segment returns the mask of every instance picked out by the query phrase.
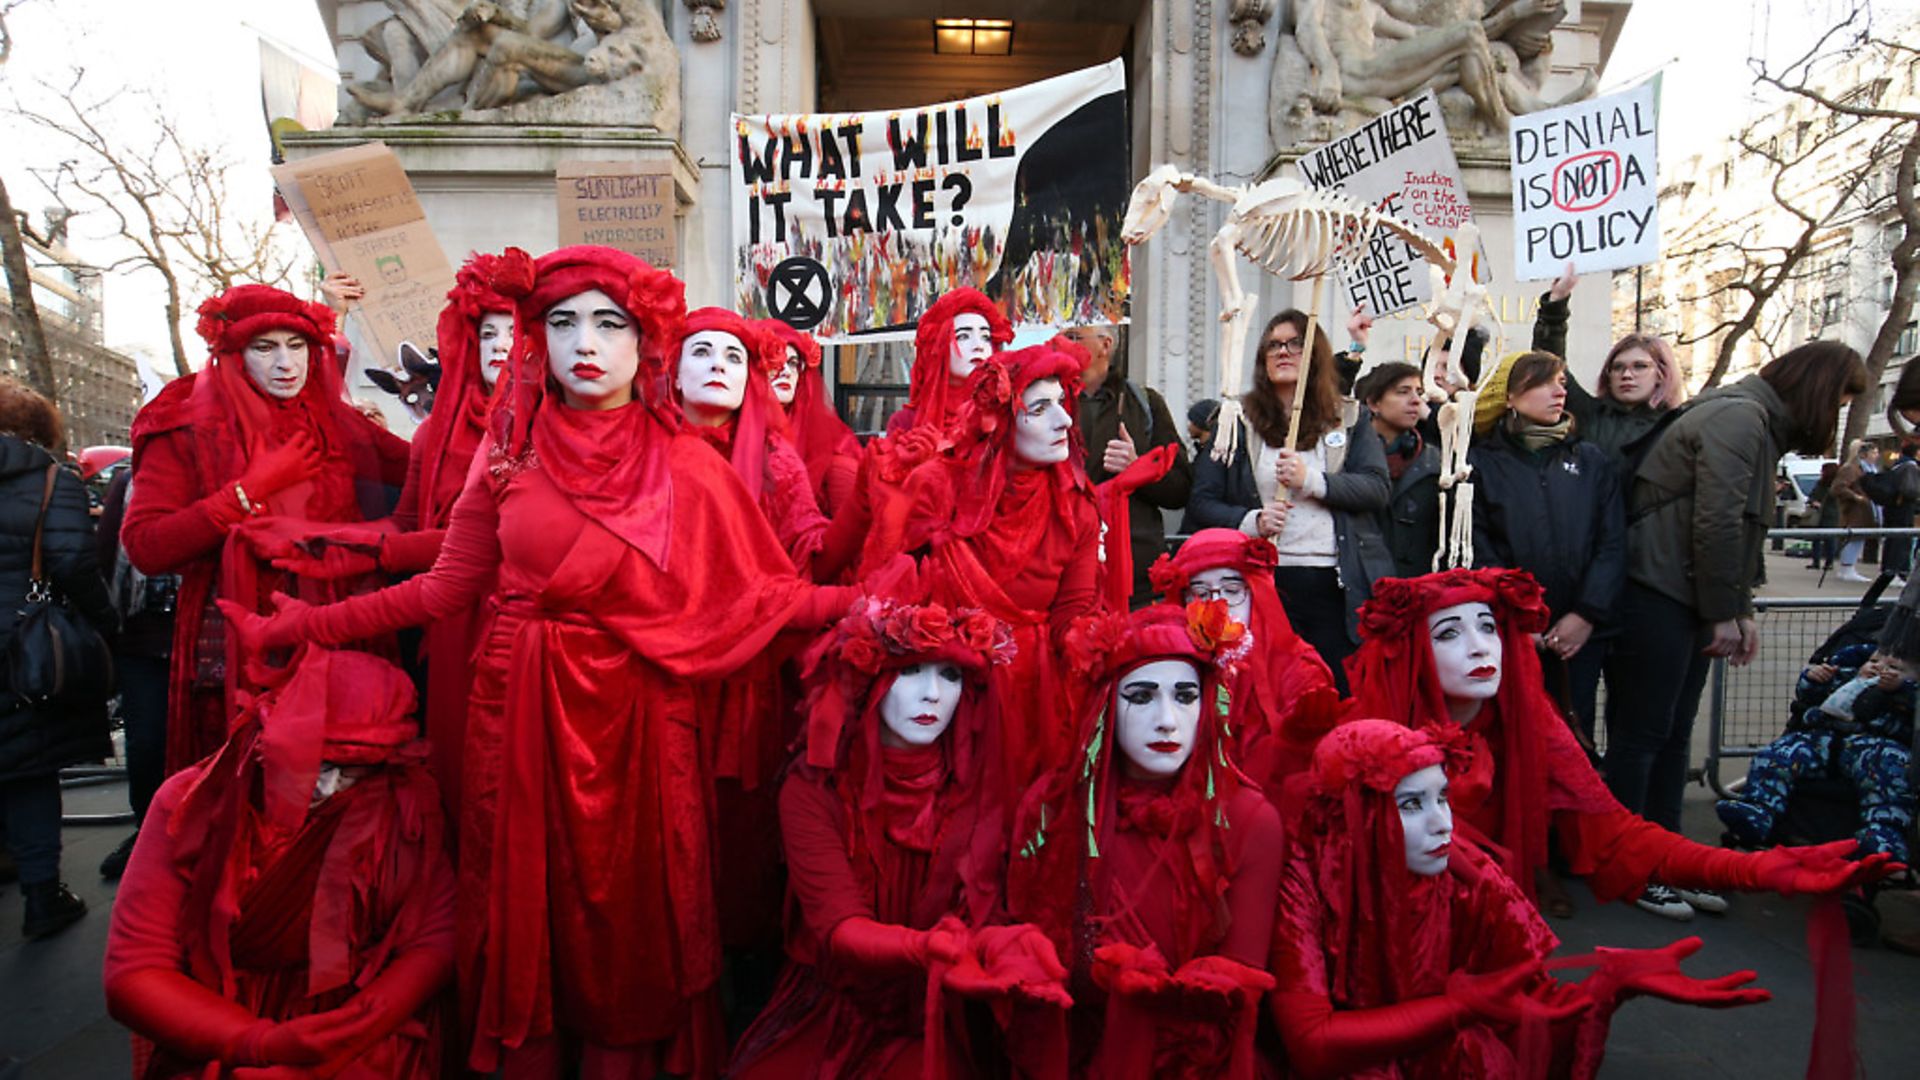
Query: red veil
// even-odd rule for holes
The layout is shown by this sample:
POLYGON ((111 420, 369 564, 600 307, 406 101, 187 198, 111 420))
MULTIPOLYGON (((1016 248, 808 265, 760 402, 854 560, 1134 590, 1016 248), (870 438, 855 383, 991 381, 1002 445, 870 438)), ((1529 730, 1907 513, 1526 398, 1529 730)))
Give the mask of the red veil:
POLYGON ((420 460, 416 529, 445 529, 454 503, 464 485, 467 470, 484 434, 490 395, 481 370, 478 333, 480 319, 489 314, 515 312, 514 300, 495 292, 491 284, 501 256, 473 253, 459 271, 437 323, 438 356, 442 374, 431 412, 414 436, 414 453, 420 460))
POLYGON ((985 317, 995 352, 1006 348, 1014 338, 1011 323, 993 300, 978 290, 962 286, 940 296, 918 320, 915 337, 915 358, 909 374, 909 401, 887 424, 888 436, 917 427, 930 427, 938 433, 954 422, 963 399, 963 383, 952 378, 949 368, 953 321, 961 313, 985 317))
POLYGON ((682 423, 668 393, 669 363, 680 340, 685 319, 684 284, 631 254, 605 247, 584 245, 562 248, 534 260, 520 249, 508 247, 495 265, 491 283, 493 290, 516 301, 516 344, 503 392, 496 391, 488 422, 497 452, 508 462, 536 453, 556 486, 582 512, 664 568, 669 558, 673 496, 666 458, 667 442, 682 423), (540 407, 550 393, 557 393, 549 375, 543 317, 549 306, 590 289, 605 293, 635 319, 640 331, 640 365, 635 380, 635 403, 625 408, 601 411, 540 407))
POLYGON ((820 509, 831 514, 841 508, 852 491, 862 450, 858 439, 837 412, 824 384, 821 347, 811 334, 801 331, 776 318, 755 323, 769 343, 768 369, 770 374, 784 365, 789 347, 799 354, 800 370, 794 398, 785 411, 790 438, 806 465, 820 509))
POLYGON ((1319 653, 1294 631, 1274 587, 1275 549, 1270 541, 1229 529, 1215 528, 1195 532, 1173 555, 1162 555, 1149 571, 1153 586, 1167 602, 1185 603, 1185 593, 1192 576, 1208 570, 1231 567, 1247 581, 1251 603, 1249 632, 1228 680, 1236 761, 1275 796, 1280 780, 1304 769, 1313 745, 1337 713, 1338 696, 1329 670, 1319 653))

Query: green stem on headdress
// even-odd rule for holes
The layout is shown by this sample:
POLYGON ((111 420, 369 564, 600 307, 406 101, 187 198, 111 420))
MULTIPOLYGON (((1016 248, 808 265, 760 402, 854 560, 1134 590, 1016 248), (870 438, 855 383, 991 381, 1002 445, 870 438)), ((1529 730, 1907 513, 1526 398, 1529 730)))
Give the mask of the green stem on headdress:
POLYGON ((1082 779, 1087 791, 1086 805, 1087 837, 1089 857, 1100 858, 1097 845, 1095 824, 1096 816, 1097 784, 1095 765, 1099 758, 1104 738, 1104 711, 1091 736, 1083 765, 1082 779))

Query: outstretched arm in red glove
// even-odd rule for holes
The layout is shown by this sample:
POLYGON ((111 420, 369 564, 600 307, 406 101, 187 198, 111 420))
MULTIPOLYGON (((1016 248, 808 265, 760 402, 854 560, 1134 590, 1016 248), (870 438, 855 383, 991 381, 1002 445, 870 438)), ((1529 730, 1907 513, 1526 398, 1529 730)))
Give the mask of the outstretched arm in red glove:
POLYGON ((1859 845, 1852 839, 1811 846, 1779 846, 1760 852, 1744 852, 1692 844, 1674 847, 1660 864, 1659 877, 1669 883, 1754 891, 1767 890, 1786 896, 1834 894, 1849 891, 1905 870, 1886 853, 1875 853, 1855 861, 1849 858, 1859 845))
POLYGON ((1456 972, 1448 979, 1446 993, 1375 1008, 1338 1011, 1325 995, 1296 991, 1275 991, 1271 1008, 1296 1074, 1308 1078, 1331 1078, 1422 1053, 1472 1023, 1511 1025, 1527 1018, 1551 1022, 1577 1015, 1590 1006, 1584 999, 1558 1000, 1543 1004, 1531 996, 1547 979, 1539 962, 1531 960, 1489 973, 1456 972))
POLYGON ((930 930, 916 930, 863 917, 845 918, 834 929, 829 940, 829 950, 837 964, 854 966, 872 973, 900 975, 924 971, 935 963, 953 964, 959 961, 964 951, 967 930, 950 915, 930 930))
POLYGON ((1072 999, 1064 985, 1068 974, 1049 938, 1032 924, 985 927, 972 932, 942 982, 946 989, 974 999, 1001 999, 1012 996, 1065 1009, 1072 1007, 1072 999))

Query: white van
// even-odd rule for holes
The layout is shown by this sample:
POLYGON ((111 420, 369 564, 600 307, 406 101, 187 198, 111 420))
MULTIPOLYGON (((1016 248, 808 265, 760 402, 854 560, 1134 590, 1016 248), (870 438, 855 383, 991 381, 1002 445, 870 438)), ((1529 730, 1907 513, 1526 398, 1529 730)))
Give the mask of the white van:
POLYGON ((1834 463, 1834 459, 1824 459, 1788 454, 1780 462, 1779 470, 1790 482, 1777 503, 1783 511, 1783 519, 1789 527, 1813 527, 1818 517, 1808 500, 1818 481, 1824 464, 1834 463))

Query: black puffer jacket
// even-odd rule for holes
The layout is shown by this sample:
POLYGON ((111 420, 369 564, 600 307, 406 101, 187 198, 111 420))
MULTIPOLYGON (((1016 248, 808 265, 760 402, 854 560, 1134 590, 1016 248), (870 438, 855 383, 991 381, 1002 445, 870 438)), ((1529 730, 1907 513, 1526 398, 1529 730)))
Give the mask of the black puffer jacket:
MULTIPOLYGON (((50 773, 70 764, 104 760, 111 752, 105 706, 79 712, 27 708, 9 689, 0 688, 0 781, 50 773)), ((0 641, 10 641, 28 589, 33 535, 47 467, 53 460, 46 450, 10 436, 0 436, 0 641)), ((107 634, 117 620, 100 574, 86 495, 78 479, 66 470, 59 471, 42 541, 44 571, 73 609, 107 634)))
POLYGON ((1527 450, 1507 433, 1504 425, 1473 445, 1469 453, 1474 485, 1474 553, 1476 565, 1525 569, 1540 582, 1553 617, 1576 612, 1602 630, 1608 627, 1626 577, 1626 530, 1624 502, 1615 465, 1606 452, 1574 435, 1537 452, 1527 450))

